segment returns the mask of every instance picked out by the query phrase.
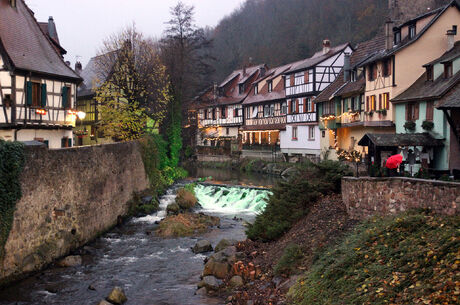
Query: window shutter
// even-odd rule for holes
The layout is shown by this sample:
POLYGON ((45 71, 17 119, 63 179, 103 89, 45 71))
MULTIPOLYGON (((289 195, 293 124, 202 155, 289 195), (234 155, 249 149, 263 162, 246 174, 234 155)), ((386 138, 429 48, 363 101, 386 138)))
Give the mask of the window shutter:
POLYGON ((377 77, 377 67, 374 63, 373 68, 373 79, 374 81, 377 77))
POLYGON ((414 106, 414 120, 418 120, 419 118, 419 103, 416 103, 414 106))
POLYGON ((26 83, 26 105, 28 106, 32 106, 32 81, 31 83, 30 81, 26 83))
POLYGON ((368 112, 370 110, 369 105, 370 107, 369 102, 369 96, 367 96, 366 99, 366 108, 368 112))
POLYGON ((295 82, 295 75, 290 75, 290 85, 291 87, 294 86, 295 82))
POLYGON ((68 146, 66 147, 72 147, 72 139, 70 138, 68 138, 68 146))
POLYGON ((64 109, 68 108, 69 105, 67 105, 68 97, 68 87, 64 86, 62 89, 62 106, 64 109))
POLYGON ((433 121, 434 117, 434 113, 433 102, 427 102, 426 105, 426 120, 429 121, 433 121))
POLYGON ((296 111, 295 109, 296 113, 299 113, 299 101, 300 100, 296 99, 296 104, 295 102, 296 111))
POLYGON ((45 84, 41 84, 41 105, 42 107, 46 107, 47 105, 47 85, 45 84))
POLYGON ((306 72, 305 70, 304 81, 306 85, 309 81, 309 74, 308 69, 306 72))
POLYGON ((388 59, 387 62, 387 67, 388 75, 389 77, 392 73, 392 59, 388 59))
POLYGON ((379 109, 382 109, 382 94, 379 94, 379 109))
POLYGON ((288 102, 288 114, 291 114, 292 112, 292 104, 290 99, 288 102))

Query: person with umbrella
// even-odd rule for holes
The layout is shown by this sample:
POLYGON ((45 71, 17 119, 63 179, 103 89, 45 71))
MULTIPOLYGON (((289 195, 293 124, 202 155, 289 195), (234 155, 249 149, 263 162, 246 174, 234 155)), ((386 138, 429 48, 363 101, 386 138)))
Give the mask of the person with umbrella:
POLYGON ((395 176, 397 172, 396 170, 399 166, 402 163, 403 159, 402 155, 398 154, 391 156, 386 160, 385 167, 389 169, 390 176, 395 176))

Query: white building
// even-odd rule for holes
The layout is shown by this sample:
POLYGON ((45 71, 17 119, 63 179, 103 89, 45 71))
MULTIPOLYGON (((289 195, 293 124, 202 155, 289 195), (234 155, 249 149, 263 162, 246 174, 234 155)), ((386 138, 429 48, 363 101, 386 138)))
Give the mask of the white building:
POLYGON ((27 141, 35 140, 43 142, 51 148, 68 147, 73 146, 72 140, 73 136, 72 132, 76 119, 75 103, 76 99, 76 88, 81 79, 62 59, 63 49, 59 45, 59 40, 51 17, 49 23, 49 31, 38 23, 32 12, 26 5, 23 0, 0 0, 0 139, 8 140, 27 141))
POLYGON ((316 53, 310 58, 294 63, 288 71, 284 73, 285 77, 285 86, 288 110, 286 130, 280 132, 280 145, 282 153, 292 156, 296 155, 307 156, 314 156, 318 157, 320 154, 320 131, 318 125, 318 117, 315 105, 313 101, 317 95, 336 79, 344 64, 345 54, 350 54, 353 50, 350 44, 345 44, 331 48, 329 39, 323 42, 323 50, 316 53))

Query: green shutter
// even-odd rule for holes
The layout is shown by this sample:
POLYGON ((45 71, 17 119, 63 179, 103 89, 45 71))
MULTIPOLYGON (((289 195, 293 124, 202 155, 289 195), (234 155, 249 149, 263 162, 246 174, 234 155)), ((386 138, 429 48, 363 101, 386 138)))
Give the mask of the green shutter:
POLYGON ((68 146, 66 147, 72 147, 72 140, 70 137, 68 140, 68 146))
POLYGON ((26 85, 26 105, 28 106, 32 106, 32 82, 27 82, 26 85))
POLYGON ((41 105, 42 107, 46 107, 47 105, 47 88, 46 84, 41 84, 41 105))
POLYGON ((62 105, 64 109, 68 108, 69 105, 67 105, 68 97, 68 87, 64 86, 62 89, 62 105))

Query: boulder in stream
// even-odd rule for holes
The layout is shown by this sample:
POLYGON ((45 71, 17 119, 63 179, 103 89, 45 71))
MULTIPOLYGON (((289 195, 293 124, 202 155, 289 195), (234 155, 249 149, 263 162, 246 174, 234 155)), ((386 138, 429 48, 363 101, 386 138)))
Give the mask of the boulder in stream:
POLYGON ((203 287, 199 289, 194 293, 197 295, 203 296, 207 295, 207 291, 205 287, 203 287))
POLYGON ((72 255, 74 256, 68 256, 61 260, 57 262, 57 265, 60 267, 73 267, 78 266, 82 264, 82 257, 77 255, 72 255))
POLYGON ((195 254, 208 252, 213 251, 213 248, 211 244, 208 240, 202 240, 198 241, 192 249, 192 250, 195 254))
POLYGON ((180 208, 178 204, 176 203, 172 203, 168 205, 166 209, 168 215, 176 215, 180 212, 180 208))
POLYGON ((233 239, 222 239, 216 246, 214 250, 216 251, 214 252, 218 252, 225 249, 226 248, 230 246, 232 246, 238 243, 238 241, 233 239))
POLYGON ((215 291, 219 289, 223 284, 223 281, 216 278, 217 277, 211 276, 205 276, 202 281, 198 284, 198 287, 202 288, 202 287, 206 288, 207 291, 213 290, 215 291))
POLYGON ((113 289, 107 298, 107 302, 108 301, 114 304, 120 305, 126 302, 127 300, 127 298, 122 288, 120 287, 114 287, 113 289))
POLYGON ((113 305, 113 304, 106 301, 106 300, 102 300, 97 304, 100 305, 113 305))
POLYGON ((204 266, 203 275, 206 276, 212 275, 220 279, 226 278, 230 272, 233 264, 236 260, 236 247, 230 246, 219 252, 212 255, 204 266))

